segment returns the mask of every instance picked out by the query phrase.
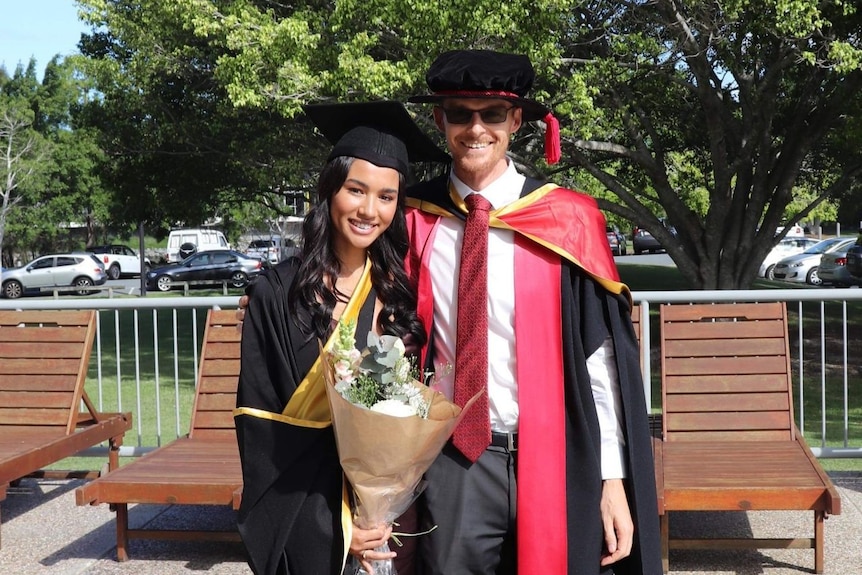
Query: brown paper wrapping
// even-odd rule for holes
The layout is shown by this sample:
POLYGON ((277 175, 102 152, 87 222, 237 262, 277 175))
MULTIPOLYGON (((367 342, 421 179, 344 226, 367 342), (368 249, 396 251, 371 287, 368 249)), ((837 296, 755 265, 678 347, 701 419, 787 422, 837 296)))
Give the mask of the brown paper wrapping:
POLYGON ((479 394, 470 399, 463 409, 439 393, 415 381, 430 406, 428 418, 391 416, 354 405, 341 396, 334 388, 334 374, 329 361, 323 361, 326 387, 341 466, 354 491, 356 499, 355 520, 360 527, 367 528, 383 523, 391 523, 406 510, 422 489, 421 477, 437 457, 465 413, 472 405, 479 394))

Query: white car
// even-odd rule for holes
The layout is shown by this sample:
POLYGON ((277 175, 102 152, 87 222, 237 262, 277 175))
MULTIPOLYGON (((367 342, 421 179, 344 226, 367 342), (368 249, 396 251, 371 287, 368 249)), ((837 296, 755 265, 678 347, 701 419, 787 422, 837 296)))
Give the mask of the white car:
POLYGON ((800 253, 812 246, 816 244, 819 240, 811 238, 801 237, 786 237, 772 248, 763 261, 758 271, 758 276, 770 279, 774 279, 773 274, 775 264, 780 260, 789 256, 800 253))
MULTIPOLYGON (((119 244, 111 244, 112 245, 89 246, 86 251, 96 254, 99 259, 103 262, 109 279, 115 280, 123 276, 134 276, 142 274, 141 265, 141 259, 138 254, 134 250, 127 246, 119 244)), ((144 274, 150 267, 150 259, 144 258, 144 274)))
POLYGON ((774 279, 788 282, 803 283, 818 286, 822 284, 819 274, 819 267, 821 256, 826 253, 847 248, 855 242, 855 237, 838 236, 833 238, 825 239, 810 247, 801 253, 789 256, 780 260, 775 266, 773 273, 774 279))
POLYGON ((272 237, 272 238, 252 240, 245 252, 246 255, 270 262, 272 264, 277 264, 281 256, 281 247, 282 243, 280 237, 272 237))

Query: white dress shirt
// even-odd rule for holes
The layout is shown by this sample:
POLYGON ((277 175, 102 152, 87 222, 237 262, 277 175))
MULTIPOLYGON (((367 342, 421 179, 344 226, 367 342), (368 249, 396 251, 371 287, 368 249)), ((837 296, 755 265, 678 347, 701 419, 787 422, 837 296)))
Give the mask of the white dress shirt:
MULTIPOLYGON (((488 389, 491 427, 495 432, 517 431, 519 414, 514 329, 515 299, 514 274, 514 232, 490 228, 488 243, 488 282, 489 288, 488 309, 489 331, 488 345, 489 373, 488 389)), ((457 287, 464 222, 456 218, 443 218, 436 234, 429 263, 433 291, 434 311, 436 379, 433 385, 449 398, 453 398, 457 308, 457 287)), ((625 477, 623 450, 624 441, 621 422, 621 401, 612 341, 610 337, 587 361, 601 433, 602 473, 604 479, 625 477)), ((482 190, 472 190, 452 173, 451 180, 462 199, 471 193, 480 193, 497 209, 518 199, 525 180, 510 160, 506 173, 482 190)))

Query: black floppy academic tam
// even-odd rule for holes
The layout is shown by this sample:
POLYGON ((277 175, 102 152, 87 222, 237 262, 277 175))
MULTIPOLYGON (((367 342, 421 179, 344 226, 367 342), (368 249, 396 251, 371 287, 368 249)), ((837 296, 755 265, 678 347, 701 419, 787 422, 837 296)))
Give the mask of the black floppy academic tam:
POLYGON ((403 104, 395 101, 374 101, 372 102, 310 104, 302 106, 305 113, 333 146, 327 161, 339 156, 346 156, 360 158, 378 166, 395 169, 408 176, 410 162, 450 162, 450 157, 433 142, 415 123, 403 104))
POLYGON ((527 97, 535 79, 535 72, 527 55, 503 53, 490 50, 448 50, 436 58, 426 74, 426 82, 431 93, 410 97, 408 101, 414 103, 440 103, 450 98, 469 99, 499 99, 509 101, 521 108, 524 121, 542 120, 546 124, 545 145, 546 159, 550 165, 560 160, 559 124, 549 107, 527 97))

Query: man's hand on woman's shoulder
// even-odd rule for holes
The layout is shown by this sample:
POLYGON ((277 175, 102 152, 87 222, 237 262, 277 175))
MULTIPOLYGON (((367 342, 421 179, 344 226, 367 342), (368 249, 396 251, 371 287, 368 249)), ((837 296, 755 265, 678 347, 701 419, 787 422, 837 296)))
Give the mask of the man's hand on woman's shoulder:
POLYGON ((248 308, 249 301, 249 296, 245 294, 240 297, 239 302, 239 306, 236 311, 236 318, 238 321, 237 325, 237 329, 241 334, 247 306, 248 308))

